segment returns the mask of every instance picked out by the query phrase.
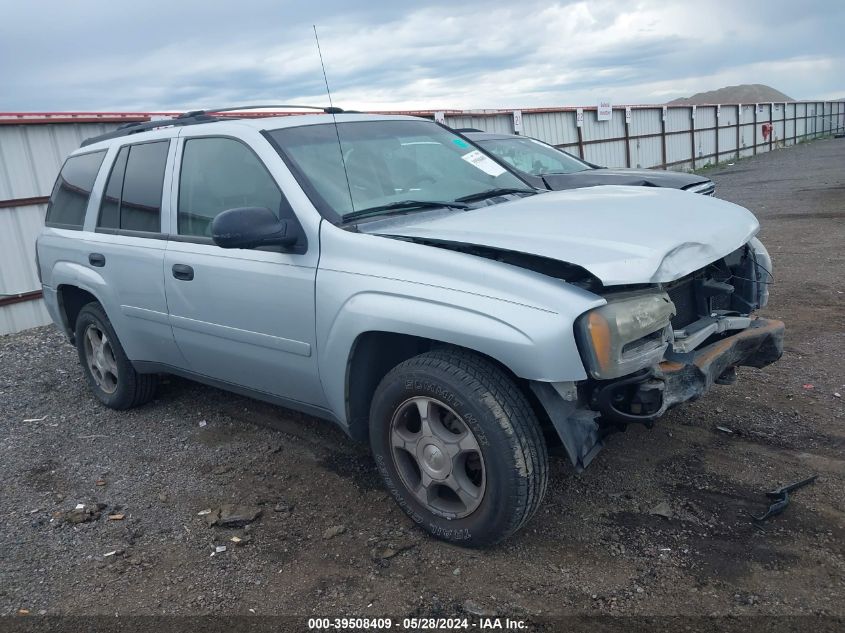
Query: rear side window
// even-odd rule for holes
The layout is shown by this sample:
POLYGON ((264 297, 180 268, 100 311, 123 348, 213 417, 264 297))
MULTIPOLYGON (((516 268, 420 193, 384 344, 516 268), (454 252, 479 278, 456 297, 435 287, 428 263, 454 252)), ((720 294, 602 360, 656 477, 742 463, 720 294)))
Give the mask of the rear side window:
POLYGON ((105 189, 97 228, 159 233, 161 229, 161 217, 162 189, 169 146, 169 140, 122 147, 116 158, 105 189))
POLYGON ((120 202, 123 185, 126 163, 129 152, 129 147, 122 147, 119 152, 108 179, 101 204, 100 214, 98 224, 98 228, 103 228, 120 229, 120 202))
POLYGON ((45 221, 45 225, 61 228, 81 229, 84 222, 85 214, 94 182, 105 155, 105 150, 70 157, 65 163, 54 186, 48 207, 45 221))
POLYGON ((279 217, 286 218, 291 217, 293 213, 274 180, 258 157, 243 143, 229 138, 209 137, 189 139, 185 142, 180 173, 178 212, 178 234, 186 236, 211 237, 211 222, 221 211, 241 207, 266 207, 279 217))

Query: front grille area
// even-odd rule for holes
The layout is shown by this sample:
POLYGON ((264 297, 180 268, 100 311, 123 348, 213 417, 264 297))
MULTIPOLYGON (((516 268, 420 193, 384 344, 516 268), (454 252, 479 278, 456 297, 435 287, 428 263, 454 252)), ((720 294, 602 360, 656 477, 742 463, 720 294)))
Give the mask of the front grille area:
POLYGON ((713 277, 704 275, 702 271, 698 271, 667 286, 666 291, 676 308, 676 314, 670 322, 674 330, 684 329, 690 324, 716 311, 731 310, 731 294, 716 294, 699 301, 697 297, 697 288, 702 280, 713 277))
POLYGON ((667 288, 667 292, 676 309, 676 315, 672 318, 671 323, 674 330, 678 330, 682 329, 687 325, 699 319, 696 307, 693 276, 689 276, 677 281, 667 288))

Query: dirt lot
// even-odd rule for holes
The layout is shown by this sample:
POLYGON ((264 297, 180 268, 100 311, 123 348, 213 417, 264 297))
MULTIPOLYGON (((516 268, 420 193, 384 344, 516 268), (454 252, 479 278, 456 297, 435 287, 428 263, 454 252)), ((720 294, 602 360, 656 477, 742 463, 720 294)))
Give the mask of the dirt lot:
POLYGON ((550 491, 542 509, 522 533, 492 550, 467 551, 435 541, 416 529, 384 492, 366 449, 318 420, 174 378, 164 384, 155 403, 121 414, 101 407, 87 391, 74 350, 50 327, 0 339, 0 614, 26 609, 32 614, 154 614, 451 615, 488 610, 519 617, 543 614, 793 614, 845 615, 845 404, 839 394, 845 394, 845 140, 824 140, 747 160, 712 172, 719 196, 751 208, 763 222, 762 236, 774 258, 776 282, 766 314, 786 321, 789 339, 783 360, 766 370, 743 369, 736 387, 719 387, 706 399, 674 411, 652 430, 637 428, 615 435, 587 472, 577 476, 565 458, 554 457, 550 491), (756 527, 748 517, 766 508, 765 491, 818 472, 818 483, 799 491, 784 514, 756 527), (246 528, 209 527, 200 512, 229 502, 259 507, 262 516, 246 528), (100 518, 74 524, 62 518, 79 503, 105 504, 100 518), (650 512, 660 504, 668 505, 670 519, 650 512), (230 540, 235 534, 249 543, 237 545, 230 540), (735 430, 729 435, 715 429, 717 425, 735 430))

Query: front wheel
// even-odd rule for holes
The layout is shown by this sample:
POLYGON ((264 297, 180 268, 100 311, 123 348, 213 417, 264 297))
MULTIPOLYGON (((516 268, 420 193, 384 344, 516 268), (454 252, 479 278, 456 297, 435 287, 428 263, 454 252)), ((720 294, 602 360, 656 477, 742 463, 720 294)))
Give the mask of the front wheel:
POLYGON ((537 509, 544 495, 548 478, 547 450, 540 426, 526 398, 504 371, 490 361, 475 354, 458 350, 438 350, 419 355, 400 364, 387 374, 376 390, 371 407, 370 426, 371 445, 379 469, 389 490, 402 509, 417 523, 435 536, 465 546, 489 545, 507 537, 524 525, 537 509))

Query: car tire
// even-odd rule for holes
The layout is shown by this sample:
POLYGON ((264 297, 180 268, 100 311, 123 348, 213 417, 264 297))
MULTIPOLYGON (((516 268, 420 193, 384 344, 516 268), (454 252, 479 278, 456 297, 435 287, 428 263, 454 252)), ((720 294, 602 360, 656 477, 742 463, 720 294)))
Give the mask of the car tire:
POLYGON ((75 339, 80 361, 87 380, 95 396, 105 405, 114 409, 127 409, 138 406, 152 400, 155 394, 158 378, 156 374, 141 374, 136 371, 127 357, 113 328, 101 305, 95 301, 86 305, 80 310, 75 325, 75 339))
POLYGON ((370 418, 370 442, 376 462, 387 488, 401 508, 419 525, 438 538, 468 547, 486 546, 501 541, 520 529, 536 511, 544 496, 548 480, 548 454, 541 427, 527 399, 507 373, 487 358, 461 350, 444 349, 423 353, 396 366, 382 379, 373 396, 370 418))

